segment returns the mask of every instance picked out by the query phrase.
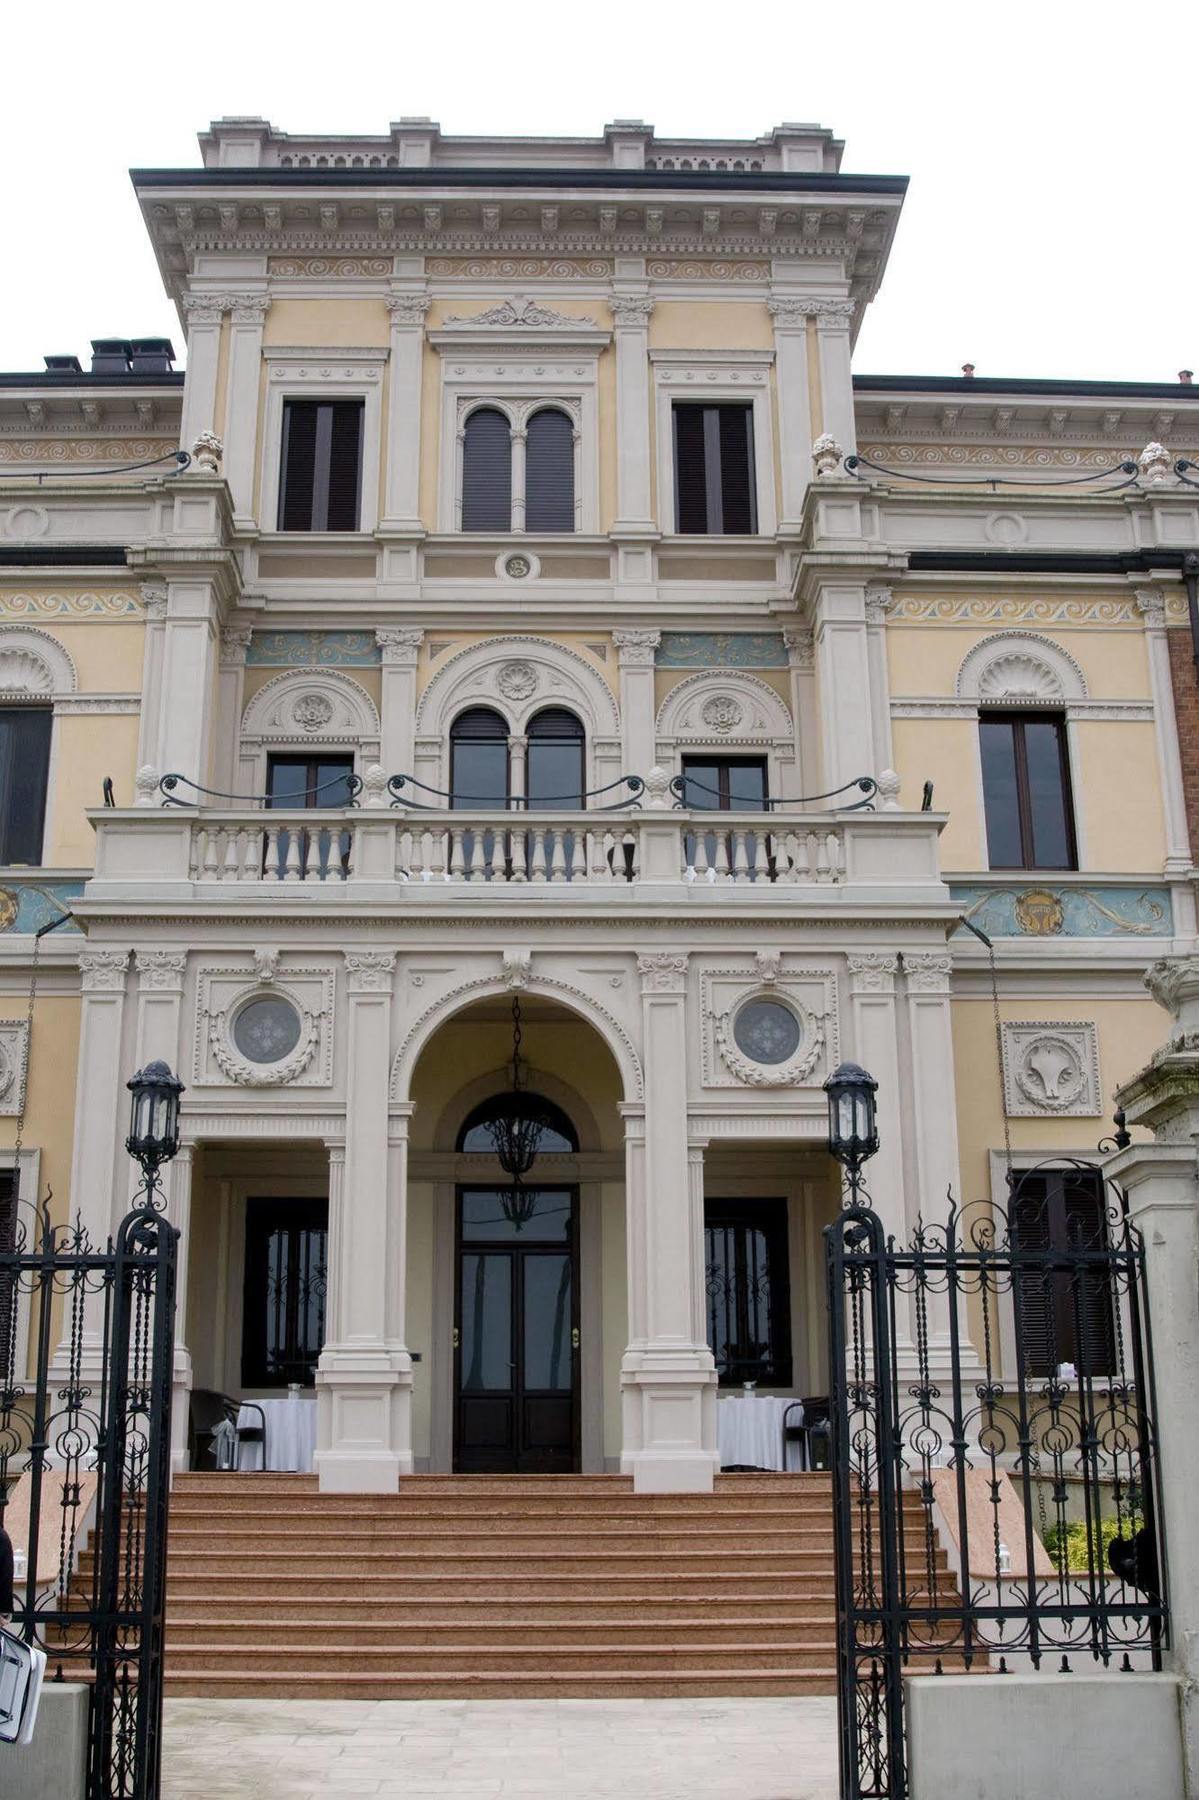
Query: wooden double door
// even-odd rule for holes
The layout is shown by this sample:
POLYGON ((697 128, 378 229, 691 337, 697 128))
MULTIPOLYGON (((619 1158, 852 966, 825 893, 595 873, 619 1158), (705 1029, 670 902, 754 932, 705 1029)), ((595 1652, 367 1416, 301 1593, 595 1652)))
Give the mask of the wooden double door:
POLYGON ((465 1185, 457 1193, 455 1326, 454 1330, 455 1468, 461 1472, 569 1473, 579 1466, 578 1194, 574 1187, 547 1187, 527 1191, 518 1210, 500 1189, 465 1185))

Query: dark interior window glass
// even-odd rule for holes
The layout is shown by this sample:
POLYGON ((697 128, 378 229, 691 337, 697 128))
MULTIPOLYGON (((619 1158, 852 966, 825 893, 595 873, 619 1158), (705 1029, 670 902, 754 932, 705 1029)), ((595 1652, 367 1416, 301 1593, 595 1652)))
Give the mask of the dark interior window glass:
POLYGON ((281 1387, 295 1381, 311 1386, 324 1339, 327 1274, 328 1203, 326 1199, 252 1199, 247 1200, 242 1373, 243 1387, 281 1387))
POLYGON ((41 863, 52 721, 50 708, 0 708, 0 865, 37 865, 41 863))
MULTIPOLYGON (((504 1113, 508 1103, 508 1095, 491 1096, 471 1111, 460 1130, 457 1147, 459 1151, 494 1153, 495 1142, 491 1124, 504 1113)), ((567 1114, 553 1103, 537 1096, 537 1107, 548 1123, 540 1141, 540 1149, 549 1152, 573 1152, 578 1150, 577 1134, 567 1114)))
POLYGON ((721 1385, 739 1385, 749 1379, 768 1386, 790 1386, 792 1378, 787 1220, 785 1200, 710 1200, 705 1201, 706 1290, 708 1337, 721 1385))
POLYGON ((738 403, 701 404, 680 402, 673 407, 677 531, 686 534, 718 534, 753 533, 757 531, 752 406, 738 403))
POLYGON ((1065 722, 1058 716, 1035 713, 992 713, 980 718, 980 743, 989 862, 993 868, 1072 868, 1076 866, 1065 722))
POLYGON ((1010 1208, 1010 1235, 1017 1254, 1015 1313, 1018 1348, 1030 1376, 1047 1376, 1064 1363, 1073 1364, 1080 1374, 1106 1375, 1115 1368, 1115 1297, 1107 1268, 1083 1262, 1054 1264, 1053 1251, 1101 1251, 1108 1247, 1104 1184, 1100 1170, 1071 1168, 1031 1172, 1017 1179, 1010 1208), (1026 1262, 1019 1261, 1019 1252, 1032 1253, 1026 1262))
POLYGON ((584 731, 577 717, 564 708, 546 708, 529 721, 526 775, 526 783, 529 809, 548 808, 581 808, 583 804, 584 780, 584 731))
POLYGON ((279 528, 298 531, 349 531, 358 530, 364 403, 356 400, 325 402, 289 400, 284 403, 283 443, 279 511, 279 528))
POLYGON ((574 423, 567 414, 555 407, 534 412, 528 423, 526 443, 525 527, 528 532, 569 532, 575 529, 574 459, 574 423))
POLYGON ((337 807, 349 805, 351 797, 349 778, 353 772, 353 758, 349 756, 333 756, 321 758, 279 755, 268 758, 268 803, 271 808, 289 808, 337 807))
POLYGON ((698 756, 683 758, 684 804, 696 810, 765 810, 768 796, 766 760, 761 758, 732 758, 698 756))
POLYGON ((507 417, 496 408, 481 408, 470 414, 465 426, 463 450, 462 505, 462 530, 508 532, 511 528, 511 433, 507 417))
POLYGON ((478 807, 502 809, 507 805, 509 788, 508 724, 501 715, 488 708, 473 708, 458 716, 451 729, 451 772, 452 806, 463 808, 478 807))

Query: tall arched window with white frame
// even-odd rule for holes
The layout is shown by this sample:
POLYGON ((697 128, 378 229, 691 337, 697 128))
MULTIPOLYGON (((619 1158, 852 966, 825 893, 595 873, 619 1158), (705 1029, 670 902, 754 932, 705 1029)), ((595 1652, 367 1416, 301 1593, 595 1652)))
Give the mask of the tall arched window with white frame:
POLYGON ((576 529, 574 422, 560 407, 543 407, 531 414, 527 427, 525 483, 525 529, 530 532, 570 532, 576 529))

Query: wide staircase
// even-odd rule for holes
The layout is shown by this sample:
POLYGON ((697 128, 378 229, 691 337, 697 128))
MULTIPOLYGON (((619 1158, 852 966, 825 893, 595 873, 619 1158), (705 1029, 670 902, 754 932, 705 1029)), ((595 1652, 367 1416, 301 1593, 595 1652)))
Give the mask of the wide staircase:
POLYGON ((831 1478, 818 1474, 720 1476, 713 1495, 637 1496, 626 1477, 409 1476, 395 1497, 320 1495, 313 1477, 278 1475, 185 1475, 175 1481, 170 1520, 166 1688, 173 1697, 358 1698, 817 1695, 836 1692, 831 1478))

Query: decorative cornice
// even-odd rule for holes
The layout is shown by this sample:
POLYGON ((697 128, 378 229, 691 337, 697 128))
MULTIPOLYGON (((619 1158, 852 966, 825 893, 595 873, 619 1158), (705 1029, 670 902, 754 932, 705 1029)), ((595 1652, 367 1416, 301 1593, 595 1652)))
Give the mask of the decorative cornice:
POLYGON ((516 296, 475 315, 449 314, 444 322, 447 327, 490 328, 516 327, 533 330, 556 330, 598 329, 598 321, 590 317, 564 315, 528 297, 516 296))
POLYGON ((898 621, 974 624, 1008 624, 1109 625, 1138 623, 1140 615, 1133 598, 1096 598, 995 595, 948 596, 908 592, 896 598, 891 617, 898 621))

